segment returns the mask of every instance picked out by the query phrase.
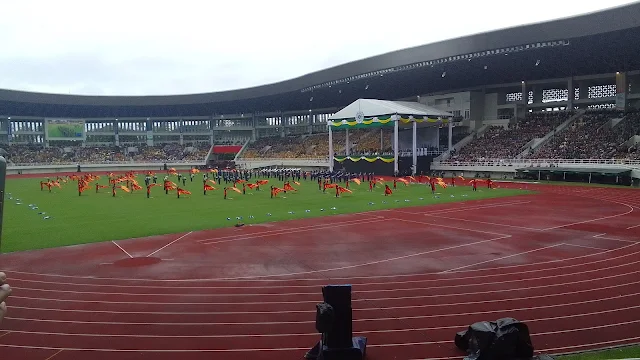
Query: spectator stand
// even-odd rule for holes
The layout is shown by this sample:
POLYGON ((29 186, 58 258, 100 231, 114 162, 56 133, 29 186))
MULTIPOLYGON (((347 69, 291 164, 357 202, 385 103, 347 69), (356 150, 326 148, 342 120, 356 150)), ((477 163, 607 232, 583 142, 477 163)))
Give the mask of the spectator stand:
POLYGON ((581 117, 585 112, 585 110, 580 110, 565 121, 549 132, 543 137, 538 139, 533 139, 531 146, 526 148, 518 157, 523 158, 531 155, 536 153, 540 149, 553 140, 555 136, 559 134, 573 123, 577 119, 581 117))
MULTIPOLYGON (((363 158, 369 162, 381 161, 386 162, 391 162, 391 157, 380 156, 372 157, 357 157, 351 156, 349 142, 349 130, 362 129, 372 129, 376 127, 388 127, 393 126, 393 162, 394 166, 393 173, 399 173, 398 163, 399 149, 398 132, 400 127, 408 128, 412 127, 413 132, 412 143, 412 171, 414 175, 417 167, 417 128, 419 123, 423 126, 441 126, 448 123, 449 129, 448 149, 452 148, 452 114, 415 102, 391 101, 371 99, 359 99, 331 116, 328 121, 329 134, 328 141, 328 148, 329 158, 341 163, 346 160, 357 161, 363 158), (337 157, 334 148, 333 139, 334 131, 345 129, 345 157, 337 157)), ((330 161, 330 171, 334 170, 334 161, 330 161)))

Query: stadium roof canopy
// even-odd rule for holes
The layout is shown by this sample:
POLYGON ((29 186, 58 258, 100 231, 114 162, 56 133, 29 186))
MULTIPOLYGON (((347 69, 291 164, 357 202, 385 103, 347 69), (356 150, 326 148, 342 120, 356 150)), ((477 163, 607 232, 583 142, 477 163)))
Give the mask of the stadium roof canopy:
POLYGON ((328 124, 333 127, 356 128, 376 126, 393 125, 394 116, 398 116, 397 120, 402 124, 407 124, 412 122, 421 123, 425 123, 440 124, 448 122, 448 119, 454 115, 417 102, 399 101, 395 101, 372 99, 358 99, 333 115, 328 119, 328 124))
POLYGON ((517 172, 532 172, 537 173, 538 171, 543 172, 561 173, 580 174, 597 174, 609 176, 619 176, 628 175, 631 173, 631 169, 623 168, 584 168, 562 167, 532 167, 530 168, 524 168, 516 169, 517 172))
POLYGON ((392 52, 345 64, 277 83, 237 90, 201 94, 162 96, 88 96, 53 94, 6 90, 0 90, 0 114, 6 115, 95 118, 185 116, 311 110, 342 107, 360 98, 376 98, 399 99, 422 94, 477 88, 497 84, 512 84, 515 91, 520 91, 521 81, 567 78, 573 76, 613 73, 640 69, 640 1, 632 4, 580 16, 482 33, 392 52))

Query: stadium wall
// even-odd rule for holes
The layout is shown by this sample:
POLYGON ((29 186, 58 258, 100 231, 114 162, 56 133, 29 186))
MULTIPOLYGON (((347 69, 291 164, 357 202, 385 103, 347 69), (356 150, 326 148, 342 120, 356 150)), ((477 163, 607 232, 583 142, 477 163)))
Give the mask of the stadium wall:
MULTIPOLYGON (((151 171, 163 171, 165 163, 129 163, 125 164, 86 164, 76 165, 72 164, 62 165, 44 165, 22 166, 7 166, 7 175, 47 174, 77 172, 79 165, 82 172, 115 172, 138 171, 148 170, 151 171)), ((179 171, 182 170, 189 170, 192 168, 206 165, 201 162, 194 162, 192 163, 166 163, 167 168, 174 168, 179 171)))

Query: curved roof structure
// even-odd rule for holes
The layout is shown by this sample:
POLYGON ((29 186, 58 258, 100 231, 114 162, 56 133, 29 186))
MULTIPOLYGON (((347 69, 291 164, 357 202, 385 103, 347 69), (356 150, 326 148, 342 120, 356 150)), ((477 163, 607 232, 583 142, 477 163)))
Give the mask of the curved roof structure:
POLYGON ((330 68, 278 83, 229 91, 186 95, 150 96, 91 96, 52 94, 7 90, 0 90, 0 114, 40 116, 108 117, 143 116, 181 116, 266 111, 283 111, 342 106, 362 97, 397 98, 444 90, 500 83, 546 78, 640 69, 640 61, 636 49, 640 39, 640 1, 628 5, 579 16, 467 36, 392 52, 330 68))

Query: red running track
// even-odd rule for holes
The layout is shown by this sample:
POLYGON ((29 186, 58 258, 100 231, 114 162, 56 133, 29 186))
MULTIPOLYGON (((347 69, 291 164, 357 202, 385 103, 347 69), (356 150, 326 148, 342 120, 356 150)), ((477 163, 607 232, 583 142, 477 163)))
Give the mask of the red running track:
POLYGON ((353 283, 354 332, 369 338, 368 360, 460 359, 464 355, 454 348, 453 335, 475 321, 511 316, 529 324, 536 350, 546 353, 564 353, 640 342, 640 213, 640 192, 627 189, 561 187, 512 183, 504 186, 529 188, 540 192, 534 195, 374 212, 207 231, 1 255, 0 261, 14 288, 9 315, 0 331, 0 353, 3 360, 140 359, 225 359, 242 357, 267 360, 298 359, 319 339, 315 331, 315 304, 321 301, 321 286, 331 283, 353 283))

